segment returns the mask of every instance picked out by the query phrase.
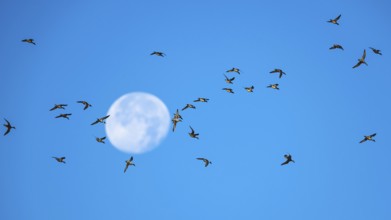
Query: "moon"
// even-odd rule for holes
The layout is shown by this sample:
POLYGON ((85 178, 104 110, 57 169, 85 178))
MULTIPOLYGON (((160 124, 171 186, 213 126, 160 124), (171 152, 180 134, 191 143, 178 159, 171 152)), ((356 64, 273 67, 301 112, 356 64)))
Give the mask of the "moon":
POLYGON ((133 92, 124 95, 117 99, 111 106, 107 114, 110 115, 105 126, 106 133, 112 145, 119 150, 126 153, 135 153, 139 154, 150 151, 158 146, 168 133, 170 121, 170 117, 168 109, 164 103, 157 97, 151 94, 142 92, 133 92))

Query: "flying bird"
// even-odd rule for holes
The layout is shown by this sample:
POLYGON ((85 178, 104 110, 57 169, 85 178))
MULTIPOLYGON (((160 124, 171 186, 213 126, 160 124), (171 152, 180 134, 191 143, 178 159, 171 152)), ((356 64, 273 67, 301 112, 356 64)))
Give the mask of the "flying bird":
POLYGON ((162 52, 157 52, 155 51, 153 52, 149 55, 154 55, 162 57, 163 57, 166 55, 162 52))
POLYGON ((366 141, 371 141, 375 142, 376 141, 372 138, 377 135, 376 134, 375 132, 374 134, 372 134, 368 136, 364 136, 364 137, 365 138, 358 143, 362 143, 366 141))
POLYGON ((207 102, 210 100, 207 98, 199 98, 196 100, 193 101, 195 102, 207 102))
POLYGON ((292 160, 292 156, 289 154, 287 154, 283 156, 286 158, 286 159, 287 160, 280 165, 285 165, 289 163, 290 162, 296 163, 294 162, 296 161, 292 160))
POLYGON ((212 164, 212 162, 207 159, 203 158, 195 158, 198 160, 202 160, 204 163, 206 168, 209 164, 212 164))
POLYGON ((98 123, 102 123, 105 124, 105 119, 106 119, 111 115, 108 115, 101 118, 98 118, 96 121, 91 124, 92 125, 94 125, 98 123))
POLYGON ((105 141, 106 137, 101 137, 103 138, 96 137, 96 140, 97 142, 105 144, 104 139, 105 141))
POLYGON ((225 71, 228 72, 235 72, 239 74, 240 74, 240 70, 237 68, 232 68, 232 69, 225 71))
POLYGON ((279 86, 278 88, 279 84, 269 84, 271 85, 267 86, 267 88, 270 88, 274 89, 279 90, 279 86))
POLYGON ((57 157, 51 157, 54 158, 57 162, 61 163, 65 163, 63 164, 67 163, 64 161, 66 157, 59 157, 61 158, 57 157))
POLYGON ((229 93, 230 93, 234 94, 233 90, 230 88, 225 88, 221 89, 224 90, 228 92, 229 93))
POLYGON ((90 107, 91 107, 93 106, 86 101, 77 101, 77 103, 80 103, 84 105, 83 111, 84 110, 85 110, 90 107))
POLYGON ((330 50, 335 49, 339 49, 344 50, 342 46, 338 44, 333 44, 332 47, 329 48, 330 50))
POLYGON ((73 114, 67 113, 65 114, 61 114, 55 117, 56 118, 62 118, 60 117, 65 118, 69 120, 69 116, 73 114))
POLYGON ((275 69, 270 72, 271 74, 274 73, 279 73, 279 78, 280 78, 284 75, 285 75, 287 74, 280 69, 275 69))
POLYGON ((339 25, 338 20, 340 19, 341 15, 340 13, 340 15, 333 19, 331 19, 328 21, 327 22, 334 24, 339 25))
POLYGON ((126 172, 129 166, 134 166, 136 165, 132 162, 133 160, 133 156, 131 156, 130 159, 126 160, 125 163, 126 161, 126 166, 124 170, 124 174, 126 172))
POLYGON ((35 44, 34 39, 23 39, 22 42, 31 43, 31 44, 36 45, 36 42, 35 44))
POLYGON ((191 132, 189 134, 190 137, 194 138, 199 139, 198 136, 200 134, 196 133, 195 133, 194 129, 190 126, 189 126, 191 130, 191 132))
POLYGON ((182 107, 182 111, 183 111, 188 108, 196 109, 196 107, 194 105, 190 104, 186 104, 186 105, 183 109, 182 107))
POLYGON ((229 78, 224 74, 225 78, 225 82, 230 83, 228 84, 233 84, 233 82, 231 81, 235 80, 235 77, 229 78))
POLYGON ((362 64, 369 65, 365 62, 366 52, 366 51, 365 48, 362 56, 359 60, 358 58, 358 63, 354 66, 351 68, 355 68, 361 65, 362 64))
POLYGON ((382 55, 381 50, 370 47, 369 47, 375 54, 382 55))
POLYGON ((252 87, 244 87, 244 89, 248 92, 253 92, 254 86, 250 86, 252 87))
POLYGON ((53 108, 50 109, 50 111, 52 111, 58 109, 66 109, 64 107, 68 105, 66 104, 55 104, 53 108))
POLYGON ((10 122, 6 119, 4 117, 4 119, 6 122, 7 123, 2 126, 5 126, 7 128, 6 133, 5 131, 4 136, 8 134, 11 130, 12 129, 17 129, 13 126, 11 126, 10 122))
POLYGON ((177 108, 175 115, 174 113, 174 118, 182 119, 183 120, 182 116, 179 114, 179 110, 177 108))
POLYGON ((173 126, 173 133, 175 131, 177 123, 180 122, 181 122, 183 121, 179 118, 175 118, 175 116, 172 120, 173 126))

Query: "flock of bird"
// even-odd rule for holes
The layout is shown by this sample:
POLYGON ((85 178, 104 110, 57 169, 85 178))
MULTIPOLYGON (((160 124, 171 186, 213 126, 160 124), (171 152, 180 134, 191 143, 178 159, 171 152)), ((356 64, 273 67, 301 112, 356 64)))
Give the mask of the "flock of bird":
MULTIPOLYGON (((178 122, 182 122, 183 119, 179 112, 178 108, 171 120, 173 125, 172 129, 173 133, 176 129, 178 122)), ((358 60, 358 62, 351 68, 356 68, 363 64, 368 65, 365 60, 366 56, 366 50, 364 49, 362 56, 358 60)), ((12 129, 16 129, 8 120, 4 118, 7 123, 3 125, 6 129, 4 136, 8 135, 12 129)), ((364 137, 359 143, 370 141, 375 142, 374 137, 377 135, 374 133, 370 135, 364 135, 364 137)), ((277 68, 269 72, 271 74, 278 73, 280 79, 281 78, 287 74, 281 69, 277 68)), ((124 173, 126 172, 129 166, 136 166, 133 162, 133 155, 127 160, 125 161, 126 165, 125 166, 124 173)), ((280 165, 285 165, 291 162, 295 162, 290 154, 284 154, 285 161, 280 165)), ((107 115, 97 119, 90 125, 95 125, 99 123, 106 123, 105 120, 111 115, 107 115)), ((190 125, 190 132, 188 133, 191 138, 199 139, 199 133, 196 133, 194 129, 190 125)), ((52 111, 62 109, 64 110, 67 104, 56 104, 49 110, 52 111)), ((223 74, 225 78, 225 83, 232 85, 236 77, 229 77, 225 74, 223 74)), ((236 73, 240 76, 240 70, 236 66, 226 71, 226 73, 236 73)), ((338 21, 342 17, 339 14, 336 18, 326 21, 332 24, 339 25, 338 21)), ((86 101, 76 101, 84 106, 83 111, 93 106, 86 101)), ((62 113, 54 117, 57 118, 65 118, 69 120, 69 117, 73 114, 69 113, 62 113)), ((166 53, 155 51, 150 54, 151 55, 162 57, 166 57, 166 53)), ((56 157, 52 156, 57 162, 65 164, 66 157, 56 157)), ((338 49, 344 50, 343 46, 337 44, 333 44, 329 49, 331 50, 338 49)), ((201 102, 206 103, 210 100, 208 98, 200 97, 192 102, 201 102)), ((181 110, 183 111, 190 108, 192 109, 196 109, 195 105, 187 103, 181 110)), ((211 161, 205 158, 199 158, 195 159, 203 161, 205 167, 212 163, 211 161)), ((269 85, 266 87, 272 89, 279 90, 279 83, 269 85)), ((368 47, 373 51, 373 53, 378 55, 382 55, 381 51, 372 47, 368 47)), ((34 39, 23 39, 22 42, 29 43, 35 45, 34 39)), ((104 144, 105 137, 95 137, 96 141, 104 144)), ((253 85, 244 88, 247 92, 252 93, 254 89, 253 85)), ((222 89, 229 93, 234 94, 233 88, 226 87, 222 89)))

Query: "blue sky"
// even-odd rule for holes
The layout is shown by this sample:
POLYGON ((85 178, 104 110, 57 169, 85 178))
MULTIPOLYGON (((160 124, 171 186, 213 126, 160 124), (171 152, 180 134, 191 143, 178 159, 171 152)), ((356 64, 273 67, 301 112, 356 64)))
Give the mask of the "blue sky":
POLYGON ((0 2, 0 49, 1 103, 0 118, 6 118, 17 128, 8 135, 0 137, 0 219, 117 219, 122 218, 145 219, 343 219, 388 219, 391 177, 389 171, 390 139, 390 75, 388 70, 391 33, 390 25, 389 2, 385 1, 191 1, 40 1, 5 0, 0 2), (184 121, 179 124, 175 133, 170 133, 157 149, 141 155, 134 155, 136 166, 122 173, 129 155, 116 150, 109 142, 104 145, 96 142, 94 136, 105 136, 104 125, 89 126, 95 119, 105 115, 113 102, 122 95, 134 91, 148 92, 159 97, 172 113, 198 97, 209 97, 211 102, 197 104, 197 109, 183 111, 184 121), (232 67, 241 68, 241 75, 227 74, 236 78, 232 87, 236 94, 229 94, 221 89, 227 86, 223 74, 232 67), (56 103, 69 103, 66 113, 73 113, 70 120, 53 119, 59 112, 47 111, 56 103), (352 69, 366 48, 368 65, 352 69), (200 140, 193 140, 187 135, 189 124, 200 133, 200 140), (285 153, 291 153, 296 163, 281 167, 285 153), (364 136, 377 132, 376 142, 358 143, 364 136), (281 79, 268 72, 279 67, 288 74, 281 79), (206 169, 195 157, 207 157, 214 163, 206 169), (84 112, 77 100, 88 100, 94 107, 84 112), (66 156, 67 165, 56 163, 51 156, 66 156), (325 22, 342 13, 339 26, 325 22), (168 55, 163 58, 150 56, 151 51, 163 51, 168 55), (344 51, 327 49, 334 43, 342 44, 344 51), (26 38, 35 38, 36 46, 20 42, 26 38), (272 83, 280 83, 280 91, 265 88, 272 83), (383 56, 375 55, 368 47, 382 49, 383 56), (254 94, 246 93, 243 87, 255 85, 254 94))

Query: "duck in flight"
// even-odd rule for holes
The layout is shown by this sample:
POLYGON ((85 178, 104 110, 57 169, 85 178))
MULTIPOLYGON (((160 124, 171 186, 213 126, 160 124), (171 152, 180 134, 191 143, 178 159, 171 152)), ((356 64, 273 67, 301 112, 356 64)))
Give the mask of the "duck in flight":
POLYGON ((194 129, 190 126, 189 126, 191 130, 191 132, 189 134, 190 137, 194 138, 199 139, 198 135, 200 134, 196 133, 195 133, 194 129))
POLYGON ((183 111, 188 108, 196 109, 196 107, 194 105, 190 104, 186 104, 186 105, 183 109, 182 107, 182 111, 183 111))
POLYGON ((166 56, 165 55, 163 52, 159 52, 155 51, 153 52, 149 55, 154 55, 162 57, 166 56))
POLYGON ((286 75, 285 71, 284 73, 283 70, 279 69, 275 69, 270 72, 271 74, 274 73, 279 73, 279 78, 280 78, 284 75, 286 75))
POLYGON ((279 84, 269 84, 271 85, 267 86, 267 88, 270 88, 274 89, 279 90, 279 86, 278 88, 279 84))
POLYGON ((372 134, 368 136, 364 136, 364 137, 365 138, 358 143, 362 143, 366 141, 371 141, 375 142, 376 141, 372 138, 376 136, 376 133, 375 133, 373 134, 372 134))
POLYGON ((292 156, 289 154, 287 154, 283 156, 286 158, 286 159, 287 160, 280 165, 285 165, 291 162, 296 163, 294 162, 296 161, 292 160, 292 156))
POLYGON ((226 91, 226 92, 234 94, 233 90, 230 88, 225 88, 221 89, 226 91))
POLYGON ((340 19, 341 15, 340 13, 340 15, 333 19, 331 19, 328 21, 327 22, 334 24, 339 25, 338 20, 340 19))
POLYGON ((31 44, 36 45, 36 42, 35 44, 34 39, 23 39, 22 42, 30 43, 31 44))
POLYGON ((358 63, 354 66, 351 68, 355 68, 361 65, 362 64, 369 65, 365 62, 366 52, 366 51, 365 48, 362 56, 359 60, 358 58, 358 63))
POLYGON ((195 102, 207 102, 210 100, 207 98, 199 98, 196 100, 193 101, 195 102))
POLYGON ((244 87, 244 89, 248 92, 253 92, 254 88, 254 86, 250 86, 252 87, 244 87))
POLYGON ((96 121, 91 124, 92 125, 94 125, 98 123, 102 123, 105 124, 106 123, 105 120, 111 115, 108 115, 101 118, 98 118, 96 121))
POLYGON ((61 114, 55 117, 56 118, 62 118, 60 117, 65 118, 69 120, 69 116, 73 115, 71 113, 67 113, 65 114, 61 114))
POLYGON ((84 110, 85 110, 90 107, 91 107, 93 106, 86 101, 77 101, 77 103, 80 103, 84 105, 83 111, 84 110))
POLYGON ((8 134, 11 130, 12 129, 17 129, 15 127, 11 125, 11 124, 8 120, 4 118, 4 119, 6 122, 7 123, 2 126, 5 126, 7 128, 6 133, 5 131, 4 136, 8 134))
POLYGON ((66 157, 51 157, 54 158, 57 162, 62 163, 66 164, 64 163, 66 163, 65 160, 66 157))
POLYGON ((133 162, 133 156, 131 156, 130 159, 129 159, 125 161, 126 163, 125 169, 124 170, 124 174, 126 172, 129 166, 135 166, 135 164, 133 162))
POLYGON ((370 47, 369 47, 375 54, 382 55, 381 50, 370 47))
POLYGON ((231 69, 226 71, 227 72, 235 72, 239 74, 240 74, 240 70, 239 69, 234 67, 234 68, 231 69))
POLYGON ((104 140, 106 139, 106 136, 101 138, 97 137, 96 136, 96 140, 97 142, 105 144, 104 140))
POLYGON ((235 77, 229 78, 224 74, 225 78, 225 82, 229 84, 233 84, 233 82, 231 81, 235 80, 235 77))
POLYGON ((334 44, 328 49, 332 50, 333 49, 339 49, 344 50, 342 46, 338 44, 334 44))
POLYGON ((66 104, 55 104, 53 108, 50 109, 50 111, 52 111, 58 109, 66 109, 64 107, 68 105, 66 104))
POLYGON ((203 158, 196 158, 197 160, 201 160, 205 163, 204 164, 206 168, 209 164, 212 164, 212 162, 207 159, 203 158))

